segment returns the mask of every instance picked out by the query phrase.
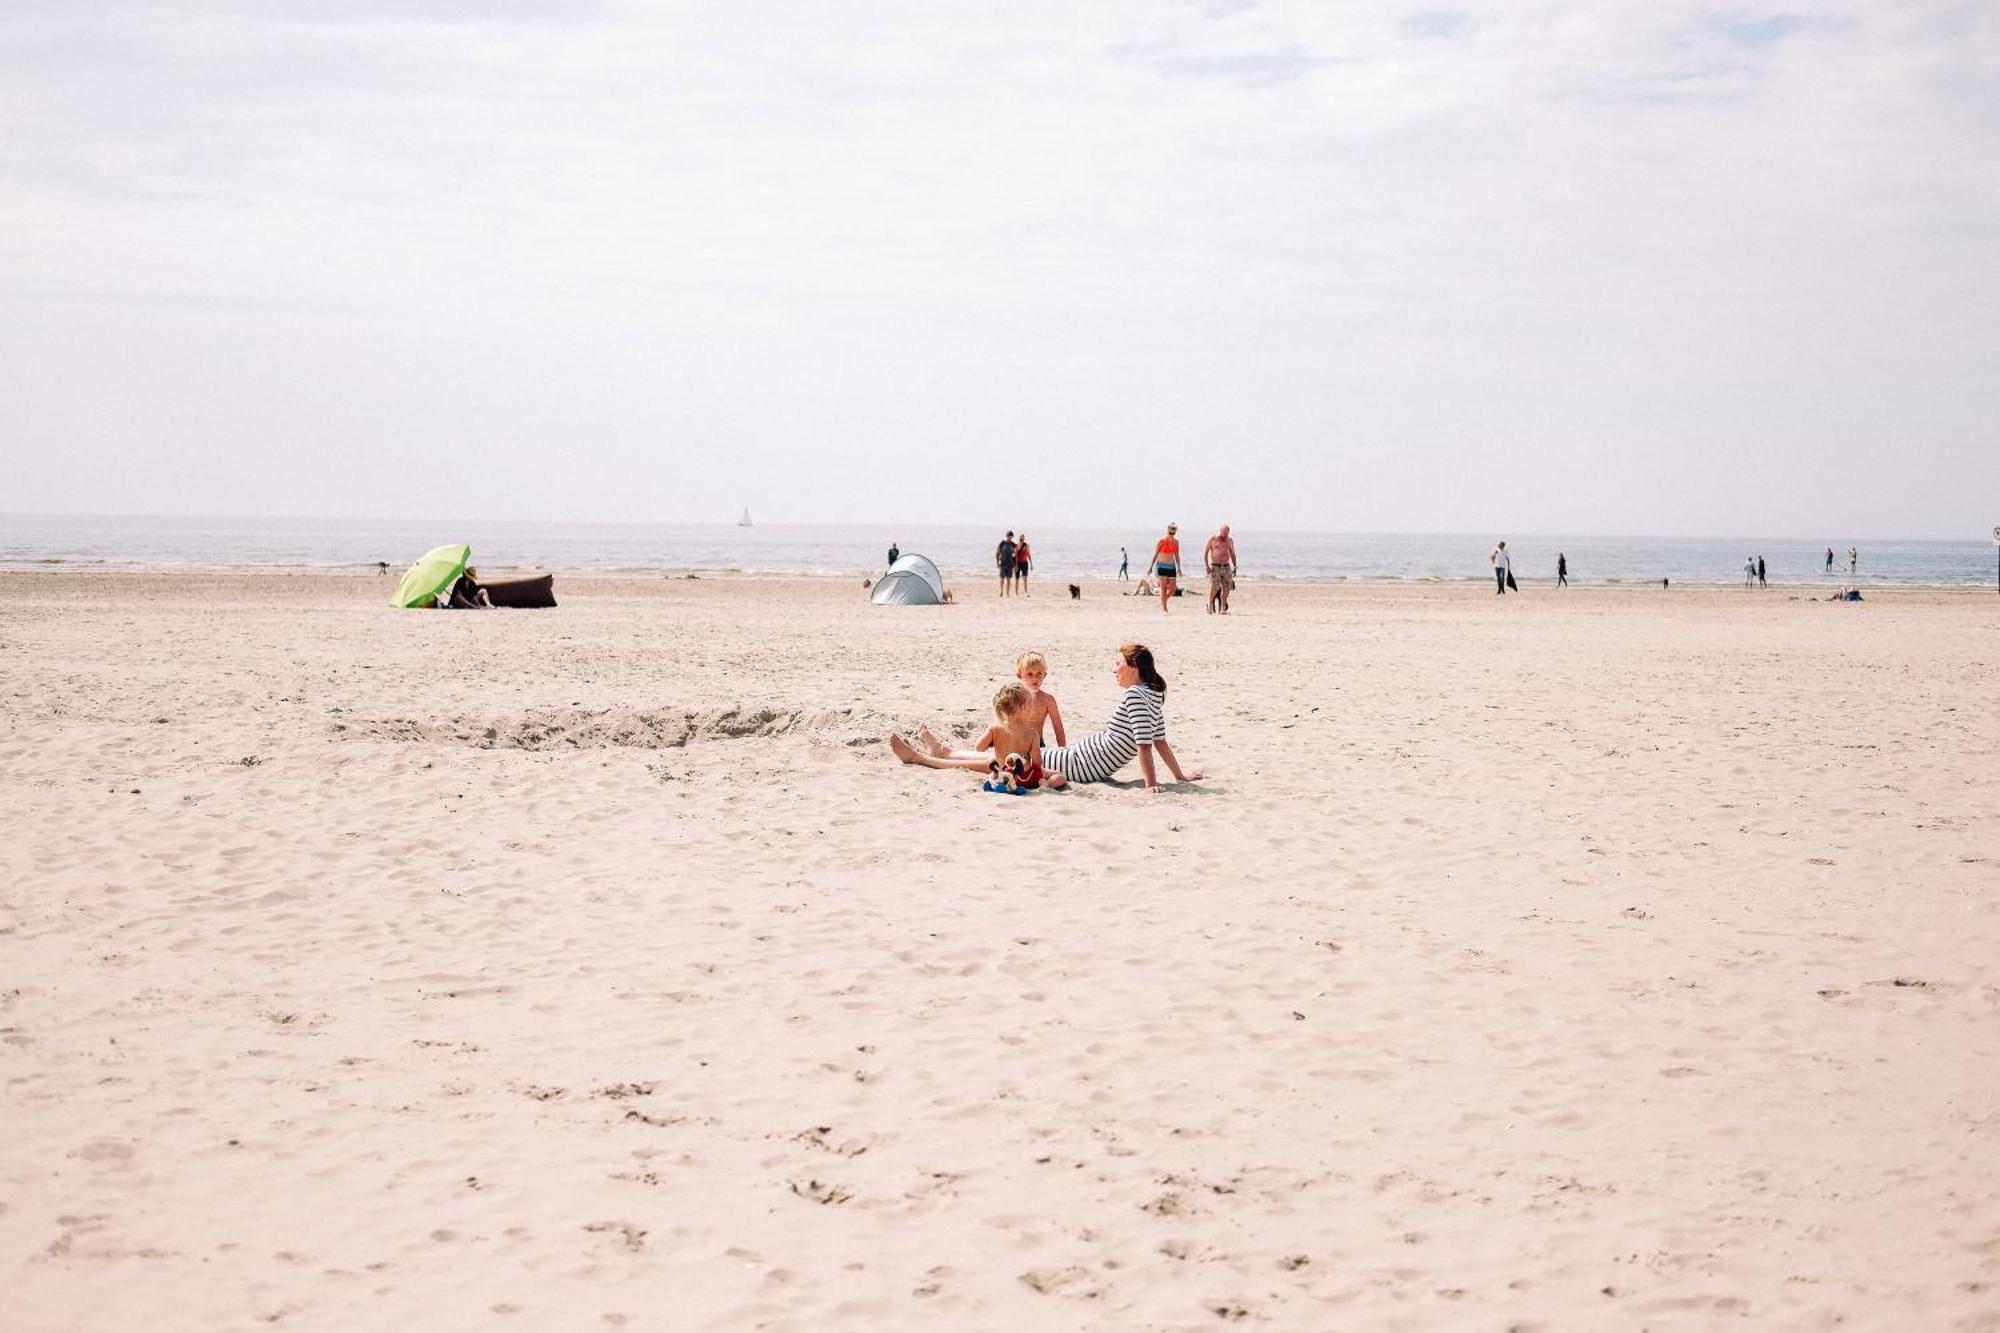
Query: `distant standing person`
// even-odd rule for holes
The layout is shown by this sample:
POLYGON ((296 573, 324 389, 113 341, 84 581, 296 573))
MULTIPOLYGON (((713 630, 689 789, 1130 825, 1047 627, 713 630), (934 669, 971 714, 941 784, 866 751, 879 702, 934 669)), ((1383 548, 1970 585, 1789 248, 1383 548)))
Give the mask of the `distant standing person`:
POLYGON ((1829 546, 1826 551, 1825 556, 1825 572, 1829 574, 1832 572, 1835 555, 1833 548, 1829 546))
POLYGON ((1126 548, 1121 546, 1121 561, 1118 576, 1121 581, 1129 581, 1129 558, 1126 548))
POLYGON ((1558 557, 1558 587, 1568 587, 1566 554, 1559 552, 1558 557))
POLYGON ((996 548, 996 564, 999 575, 1001 596, 1005 598, 1009 593, 1012 579, 1016 548, 1013 531, 1009 530, 996 548))
POLYGON ((899 558, 900 552, 898 544, 893 541, 887 552, 887 560, 890 567, 894 566, 899 558))
POLYGON ((1759 588, 1767 587, 1766 576, 1766 561, 1761 555, 1756 558, 1756 571, 1759 588))
POLYGON ((1496 577, 1496 595, 1504 595, 1507 590, 1511 568, 1511 557, 1507 549, 1505 539, 1498 541, 1495 549, 1489 554, 1489 560, 1493 567, 1496 577))
POLYGON ((1856 573, 1858 562, 1858 551, 1856 547, 1850 546, 1848 553, 1849 564, 1850 568, 1850 577, 1856 573))
POLYGON ((1027 596, 1027 582, 1031 561, 1031 554, 1027 536, 1024 531, 1018 538, 1014 558, 1015 580, 1016 590, 1027 596))
POLYGON ((1181 562, 1176 523, 1167 525, 1166 535, 1157 543, 1150 562, 1158 587, 1163 613, 1170 611, 1170 600, 1176 593, 1181 570, 1181 562))
POLYGON ((1223 524, 1215 536, 1210 538, 1204 547, 1204 563, 1209 582, 1206 609, 1211 613, 1227 614, 1237 566, 1237 554, 1228 524, 1223 524))
POLYGON ((1750 587, 1754 584, 1756 577, 1756 561, 1754 557, 1746 557, 1744 570, 1745 574, 1745 588, 1750 587))

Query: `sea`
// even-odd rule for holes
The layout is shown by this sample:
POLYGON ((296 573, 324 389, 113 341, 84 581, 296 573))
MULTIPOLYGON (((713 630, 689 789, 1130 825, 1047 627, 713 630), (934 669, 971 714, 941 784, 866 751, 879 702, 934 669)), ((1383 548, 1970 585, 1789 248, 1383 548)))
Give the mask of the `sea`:
MULTIPOLYGON (((475 564, 488 574, 527 569, 582 573, 719 573, 865 576, 883 568, 889 544, 928 556, 955 578, 991 577, 1000 530, 962 526, 628 523, 294 518, 0 515, 0 569, 350 572, 373 575, 383 563, 398 571, 430 548, 444 543, 469 542, 475 564)), ((1847 583, 1939 586, 1996 585, 1996 546, 1989 541, 1809 540, 1750 537, 1662 537, 1523 534, 1509 537, 1517 579, 1552 583, 1559 552, 1567 556, 1571 582, 1581 585, 1656 583, 1726 585, 1743 583, 1745 558, 1761 555, 1772 583, 1809 585, 1847 583), (1858 548, 1854 574, 1849 574, 1848 547, 1858 548), (1835 549, 1833 570, 1826 570, 1827 547, 1835 549)), ((1242 578, 1311 581, 1490 581, 1494 535, 1272 531, 1234 527, 1242 578)), ((1160 529, 1052 528, 1030 533, 1034 577, 1049 580, 1115 576, 1126 553, 1133 578, 1140 576, 1160 529)), ((1182 530, 1184 561, 1197 572, 1205 533, 1182 530)))

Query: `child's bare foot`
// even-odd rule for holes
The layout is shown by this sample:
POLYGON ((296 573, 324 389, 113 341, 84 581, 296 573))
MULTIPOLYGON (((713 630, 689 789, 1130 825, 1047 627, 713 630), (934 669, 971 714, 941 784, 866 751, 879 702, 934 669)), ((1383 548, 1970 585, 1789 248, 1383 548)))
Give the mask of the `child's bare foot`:
POLYGON ((1067 780, 1065 776, 1059 773, 1049 773, 1044 780, 1044 785, 1052 789, 1061 789, 1067 785, 1067 780))
POLYGON ((949 753, 949 747, 939 740, 926 724, 919 729, 918 740, 932 755, 941 757, 949 753))

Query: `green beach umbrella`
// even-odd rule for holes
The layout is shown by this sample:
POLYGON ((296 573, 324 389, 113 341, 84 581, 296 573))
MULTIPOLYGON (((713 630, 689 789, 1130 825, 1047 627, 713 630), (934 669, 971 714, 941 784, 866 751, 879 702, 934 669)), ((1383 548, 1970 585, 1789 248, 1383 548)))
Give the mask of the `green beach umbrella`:
POLYGON ((402 608, 428 607, 433 605, 438 594, 448 589, 463 572, 470 558, 470 546, 463 543, 436 547, 403 573, 389 604, 402 608))

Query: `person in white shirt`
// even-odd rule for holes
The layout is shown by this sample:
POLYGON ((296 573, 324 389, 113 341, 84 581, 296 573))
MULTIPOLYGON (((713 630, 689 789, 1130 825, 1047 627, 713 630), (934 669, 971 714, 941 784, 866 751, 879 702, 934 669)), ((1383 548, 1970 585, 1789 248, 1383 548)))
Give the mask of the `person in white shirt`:
POLYGON ((1511 571, 1511 559, 1505 540, 1500 540, 1489 558, 1496 576, 1496 595, 1504 595, 1507 589, 1508 578, 1511 571))

